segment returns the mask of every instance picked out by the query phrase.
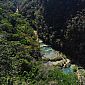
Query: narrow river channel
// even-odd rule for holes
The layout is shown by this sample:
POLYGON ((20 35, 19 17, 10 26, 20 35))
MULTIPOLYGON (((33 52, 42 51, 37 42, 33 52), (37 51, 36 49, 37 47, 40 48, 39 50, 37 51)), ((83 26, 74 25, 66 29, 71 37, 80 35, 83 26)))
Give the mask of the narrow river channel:
MULTIPOLYGON (((55 51, 55 50, 51 48, 51 46, 44 44, 42 40, 39 39, 40 46, 41 54, 44 56, 41 58, 52 59, 52 57, 58 57, 56 56, 61 57, 61 55, 59 51, 55 51)), ((70 64, 69 62, 67 67, 62 67, 62 71, 66 74, 71 73, 73 73, 73 71, 71 67, 71 62, 70 64)), ((62 62, 61 62, 61 58, 60 60, 56 61, 58 60, 54 61, 54 62, 58 64, 60 62, 61 64, 63 62, 63 59, 62 62)), ((48 60, 46 63, 48 63, 52 64, 53 61, 48 60)), ((66 57, 65 55, 64 57, 66 57)))

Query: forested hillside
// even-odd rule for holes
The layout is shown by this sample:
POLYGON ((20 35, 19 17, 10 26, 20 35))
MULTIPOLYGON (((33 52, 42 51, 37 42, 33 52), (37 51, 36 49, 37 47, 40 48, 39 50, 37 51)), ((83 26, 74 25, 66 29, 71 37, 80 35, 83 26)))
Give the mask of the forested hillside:
MULTIPOLYGON (((85 56, 85 32, 85 5, 85 0, 1 0, 0 3, 0 85, 80 85, 77 73, 77 68, 75 64, 74 68, 72 73, 66 74, 62 71, 62 68, 64 68, 64 65, 58 66, 50 66, 49 67, 48 62, 46 67, 46 62, 42 58, 43 55, 41 53, 39 40, 36 39, 42 39, 44 43, 49 45, 64 56, 63 53, 67 55, 68 58, 72 60, 71 62, 76 63, 77 63, 77 65, 82 65, 84 68, 85 56), (35 29, 37 32, 37 37, 35 34, 35 29)), ((53 61, 60 60, 62 59, 57 59, 57 58, 53 61)), ((70 67, 68 64, 68 68, 70 67)), ((50 60, 47 61, 50 62, 50 60)))
POLYGON ((17 6, 17 2, 15 3, 10 0, 11 1, 5 0, 7 1, 0 1, 0 85, 19 85, 20 82, 24 82, 24 80, 22 81, 19 80, 22 79, 26 79, 21 77, 26 77, 24 76, 28 74, 25 72, 29 72, 28 73, 32 71, 33 65, 35 62, 34 63, 32 62, 38 60, 38 59, 40 56, 38 43, 36 39, 37 39, 34 33, 34 31, 32 27, 30 26, 29 21, 25 18, 20 13, 16 12, 17 6), (14 84, 15 81, 18 84, 14 84))

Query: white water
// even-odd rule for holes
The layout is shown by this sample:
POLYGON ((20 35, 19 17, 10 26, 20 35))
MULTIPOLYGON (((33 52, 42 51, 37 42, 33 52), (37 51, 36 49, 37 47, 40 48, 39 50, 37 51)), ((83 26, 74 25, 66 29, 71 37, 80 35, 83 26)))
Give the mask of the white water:
POLYGON ((56 51, 49 46, 49 45, 44 44, 42 40, 39 40, 41 53, 42 54, 44 55, 42 56, 48 58, 53 56, 54 55, 56 51))

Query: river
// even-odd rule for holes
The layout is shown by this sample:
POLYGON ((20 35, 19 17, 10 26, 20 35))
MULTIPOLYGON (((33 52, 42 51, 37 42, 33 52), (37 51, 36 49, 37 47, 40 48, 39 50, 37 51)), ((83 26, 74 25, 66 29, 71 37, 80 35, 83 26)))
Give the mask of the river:
MULTIPOLYGON (((59 51, 55 51, 55 50, 51 48, 51 46, 44 44, 42 40, 39 39, 40 47, 41 54, 43 55, 42 59, 46 59, 44 58, 49 59, 51 59, 45 63, 45 64, 49 64, 52 65, 53 63, 53 66, 55 62, 56 64, 56 65, 63 62, 63 61, 66 57, 67 56, 63 55, 65 57, 61 59, 63 59, 63 60, 59 59, 61 60, 51 61, 50 60, 54 58, 53 57, 55 58, 56 57, 61 57, 62 56, 60 52, 59 51)), ((67 67, 62 67, 62 71, 66 74, 73 73, 73 71, 71 67, 71 64, 69 62, 67 67)), ((68 62, 68 61, 67 60, 67 62, 68 62)))

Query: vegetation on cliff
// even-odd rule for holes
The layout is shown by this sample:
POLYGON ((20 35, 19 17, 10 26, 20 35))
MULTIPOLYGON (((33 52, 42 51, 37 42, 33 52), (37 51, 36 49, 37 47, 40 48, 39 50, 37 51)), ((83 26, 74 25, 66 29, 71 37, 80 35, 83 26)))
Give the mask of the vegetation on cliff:
POLYGON ((42 59, 40 62, 41 57, 39 45, 39 43, 37 40, 37 38, 34 33, 34 29, 38 29, 39 35, 41 35, 47 42, 50 38, 51 39, 48 32, 49 30, 45 31, 47 26, 44 21, 42 14, 42 10, 41 2, 36 0, 18 0, 20 1, 12 0, 1 0, 0 3, 0 85, 48 85, 52 84, 59 85, 78 85, 78 83, 77 78, 75 74, 64 74, 61 70, 56 68, 57 67, 47 67, 43 66, 42 59), (20 11, 16 11, 17 8, 20 11), (42 26, 41 24, 42 22, 42 26), (45 25, 45 29, 44 27, 45 25), (48 37, 49 35, 49 39, 48 37), (41 33, 42 32, 44 33, 41 33))
POLYGON ((29 6, 26 2, 26 8, 24 4, 23 10, 24 9, 23 11, 22 9, 21 13, 29 17, 27 17, 30 21, 31 26, 38 31, 38 34, 40 38, 42 38, 45 43, 50 44, 53 48, 62 52, 68 55, 75 63, 83 65, 85 61, 84 56, 85 55, 84 48, 85 50, 84 45, 85 47, 84 43, 85 39, 83 38, 85 37, 84 34, 84 29, 85 29, 84 25, 85 19, 84 21, 85 13, 85 0, 74 0, 76 1, 72 0, 68 1, 69 0, 61 0, 63 1, 57 0, 39 0, 37 1, 39 2, 35 1, 34 0, 32 4, 32 1, 30 1, 31 3, 29 6), (29 10, 27 9, 30 8, 31 4, 32 6, 31 10, 25 12, 24 10, 29 10), (36 3, 37 2, 37 4, 33 4, 36 3), (76 60, 77 58, 77 62, 76 60), (28 14, 30 15, 27 15, 28 14))

